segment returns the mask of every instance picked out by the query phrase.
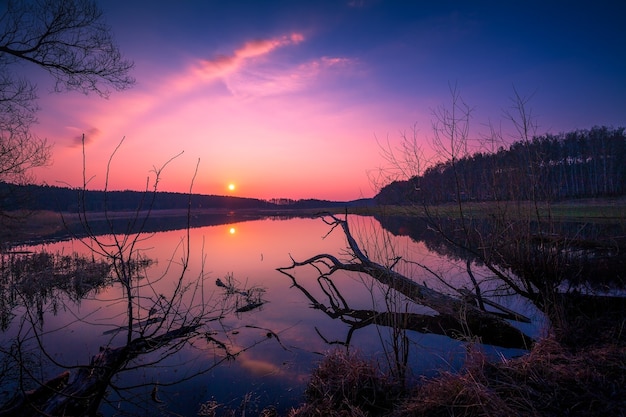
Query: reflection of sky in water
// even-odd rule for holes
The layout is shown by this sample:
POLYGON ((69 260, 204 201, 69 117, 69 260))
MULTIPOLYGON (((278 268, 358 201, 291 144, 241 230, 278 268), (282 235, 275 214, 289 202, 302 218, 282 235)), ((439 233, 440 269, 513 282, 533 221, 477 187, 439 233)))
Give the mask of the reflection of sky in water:
MULTIPOLYGON (((322 358, 318 353, 331 349, 316 332, 316 327, 327 340, 345 341, 349 327, 309 307, 309 301, 275 268, 291 264, 290 255, 299 262, 320 252, 346 257, 344 236, 339 229, 328 235, 329 227, 318 219, 290 219, 251 221, 192 229, 189 238, 189 268, 186 273, 190 280, 204 273, 206 297, 212 295, 212 302, 219 302, 222 289, 215 285, 216 279, 232 274, 242 287, 264 287, 263 300, 268 301, 258 309, 228 317, 220 323, 210 323, 217 339, 229 343, 235 350, 258 343, 255 347, 240 354, 235 361, 229 361, 190 381, 160 390, 160 397, 173 411, 194 415, 201 403, 213 398, 236 407, 248 391, 262 403, 276 403, 287 408, 299 400, 314 362, 322 358), (281 341, 267 335, 268 331, 277 334, 281 341)), ((101 291, 67 311, 45 317, 46 329, 62 329, 46 335, 46 341, 60 362, 70 365, 87 363, 100 346, 108 344, 115 346, 122 344, 122 339, 114 339, 114 334, 102 334, 123 323, 125 304, 112 301, 122 293, 114 286, 101 291)), ((353 216, 350 228, 369 255, 381 263, 390 264, 398 256, 416 261, 446 275, 453 284, 463 277, 464 261, 458 267, 427 251, 423 244, 414 242, 407 237, 395 237, 383 232, 379 224, 371 218, 353 216)), ((155 291, 167 294, 171 291, 187 247, 185 231, 157 232, 138 245, 146 256, 156 261, 149 271, 147 279, 154 281, 155 291), (167 272, 167 279, 156 280, 167 272)), ((222 355, 202 341, 172 357, 158 367, 149 367, 123 377, 123 385, 145 382, 167 383, 211 364, 222 355)), ((456 367, 463 352, 462 346, 443 337, 410 333, 411 342, 416 351, 413 356, 418 372, 432 370, 434 366, 456 367)), ((370 278, 337 273, 335 283, 352 308, 371 309, 374 302, 379 310, 386 308, 382 298, 370 293, 370 278)), ((382 358, 383 346, 380 340, 388 336, 388 330, 370 326, 354 332, 352 346, 382 358)), ((312 268, 295 270, 296 280, 321 301, 326 301, 315 281, 317 277, 312 268)), ((416 265, 400 263, 397 271, 440 289, 443 285, 416 265)), ((85 252, 85 247, 77 242, 62 242, 46 246, 47 251, 85 252)), ((380 288, 373 284, 373 294, 380 294, 380 288)), ((149 392, 139 395, 149 399, 149 392)))

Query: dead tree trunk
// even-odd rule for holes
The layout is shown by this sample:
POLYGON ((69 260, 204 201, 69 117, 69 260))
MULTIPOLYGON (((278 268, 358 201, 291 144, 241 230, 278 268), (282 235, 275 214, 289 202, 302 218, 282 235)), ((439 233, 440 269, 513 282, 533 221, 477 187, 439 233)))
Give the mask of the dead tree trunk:
POLYGON ((360 248, 350 232, 347 221, 330 214, 323 214, 323 220, 333 228, 338 226, 342 228, 354 258, 352 262, 344 263, 334 256, 327 254, 320 254, 312 257, 302 262, 298 262, 292 259, 292 265, 277 270, 291 276, 287 271, 303 266, 308 265, 315 267, 319 272, 321 265, 328 269, 326 277, 339 270, 349 271, 367 274, 380 283, 402 294, 416 303, 430 308, 438 312, 438 319, 433 321, 444 327, 439 333, 461 340, 468 340, 476 338, 482 343, 504 347, 528 349, 533 345, 533 340, 528 336, 497 315, 480 309, 474 305, 466 301, 437 291, 420 284, 392 270, 369 259, 360 248))
POLYGON ((198 329, 199 325, 190 325, 181 327, 151 338, 136 338, 128 345, 116 348, 105 347, 92 358, 90 365, 82 368, 71 379, 68 370, 49 381, 37 390, 26 392, 2 410, 0 410, 0 417, 59 416, 88 416, 97 415, 97 411, 112 378, 131 360, 143 352, 157 348, 179 339, 188 338, 198 329))

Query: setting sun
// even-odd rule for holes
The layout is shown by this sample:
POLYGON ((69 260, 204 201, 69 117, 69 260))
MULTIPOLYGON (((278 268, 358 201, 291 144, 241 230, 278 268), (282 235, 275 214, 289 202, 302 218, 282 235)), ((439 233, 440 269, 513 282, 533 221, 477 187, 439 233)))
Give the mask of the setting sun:
POLYGON ((228 189, 231 191, 234 191, 236 187, 235 188, 235 184, 231 183, 228 185, 228 189))

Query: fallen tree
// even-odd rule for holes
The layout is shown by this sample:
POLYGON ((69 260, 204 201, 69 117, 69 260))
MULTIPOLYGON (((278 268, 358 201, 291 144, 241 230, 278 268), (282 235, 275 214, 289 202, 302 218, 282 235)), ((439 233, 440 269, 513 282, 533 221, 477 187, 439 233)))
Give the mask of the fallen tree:
MULTIPOLYGON (((512 325, 507 319, 518 321, 527 321, 524 317, 509 311, 492 312, 480 307, 484 303, 474 303, 472 297, 456 297, 433 289, 419 283, 385 266, 371 260, 361 249, 351 233, 346 219, 341 219, 331 213, 323 213, 319 216, 333 229, 340 227, 345 235, 352 259, 348 262, 343 262, 335 256, 328 254, 319 254, 303 261, 297 261, 292 258, 292 264, 277 270, 291 278, 294 286, 304 290, 297 282, 291 271, 299 267, 310 266, 318 271, 320 279, 328 280, 336 271, 346 271, 365 274, 387 287, 401 294, 415 303, 433 309, 438 314, 432 315, 410 315, 410 319, 402 322, 409 324, 411 329, 427 333, 442 334, 458 340, 477 340, 481 343, 509 348, 529 349, 534 343, 533 339, 512 325)), ((334 313, 330 311, 306 292, 314 307, 324 310, 327 314, 339 317, 351 317, 383 325, 390 321, 389 312, 378 313, 374 312, 365 313, 355 310, 343 309, 334 306, 334 313)))
POLYGON ((0 417, 22 417, 46 415, 59 416, 64 415, 81 416, 96 415, 101 402, 104 397, 112 379, 129 361, 148 350, 154 350, 180 340, 186 340, 199 328, 199 324, 192 324, 175 329, 151 338, 140 337, 133 340, 130 344, 115 348, 103 347, 99 353, 93 356, 89 366, 82 367, 71 377, 70 371, 65 371, 34 390, 19 394, 0 411, 0 417))

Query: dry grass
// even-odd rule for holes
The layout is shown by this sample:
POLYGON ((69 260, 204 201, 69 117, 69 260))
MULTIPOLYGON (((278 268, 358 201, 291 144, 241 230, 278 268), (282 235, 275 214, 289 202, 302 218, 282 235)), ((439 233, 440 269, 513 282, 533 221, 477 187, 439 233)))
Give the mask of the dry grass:
POLYGON ((458 372, 442 372, 439 376, 424 380, 410 392, 399 393, 390 380, 381 374, 373 363, 356 354, 332 351, 313 373, 306 394, 306 403, 290 413, 290 417, 315 417, 319 416, 342 417, 378 416, 393 417, 506 417, 510 416, 541 417, 626 416, 626 324, 625 301, 616 297, 595 299, 570 297, 555 299, 551 319, 550 335, 538 341, 529 353, 519 358, 489 362, 478 345, 469 345, 464 368, 458 372))
POLYGON ((335 350, 328 353, 313 372, 305 394, 306 403, 289 413, 289 417, 314 417, 318 416, 337 417, 353 417, 380 416, 388 414, 398 396, 398 391, 387 377, 380 372, 378 366, 358 353, 353 352, 347 353, 343 350, 335 350))
POLYGON ((64 228, 62 219, 60 214, 50 211, 39 211, 35 212, 21 211, 14 211, 16 212, 5 213, 9 217, 0 219, 0 239, 4 242, 20 241, 33 239, 60 231, 64 228))
POLYGON ((552 337, 539 342, 529 354, 523 357, 494 364, 488 363, 479 352, 470 352, 465 370, 458 374, 445 373, 424 383, 396 410, 391 414, 395 417, 420 416, 436 417, 441 416, 530 416, 626 416, 626 347, 617 345, 597 346, 574 352, 565 348, 552 337))
MULTIPOLYGON (((375 364, 356 354, 347 354, 341 351, 331 351, 313 372, 306 394, 306 403, 290 413, 289 417, 315 417, 319 416, 344 417, 378 416, 395 417, 475 417, 479 416, 492 417, 519 416, 524 417, 581 416, 626 416, 626 344, 623 338, 605 339, 597 343, 570 344, 567 339, 563 342, 554 334, 539 341, 529 353, 519 358, 489 362, 478 345, 469 345, 465 366, 459 373, 443 372, 437 377, 423 380, 412 392, 400 394, 391 381, 379 372, 375 364)), ((615 325, 623 328, 623 316, 615 325)))
POLYGON ((582 294, 571 294, 567 296, 555 296, 546 309, 551 325, 550 331, 561 344, 572 349, 586 348, 592 346, 607 346, 613 344, 626 344, 626 298, 619 296, 603 296, 589 297, 582 294))

